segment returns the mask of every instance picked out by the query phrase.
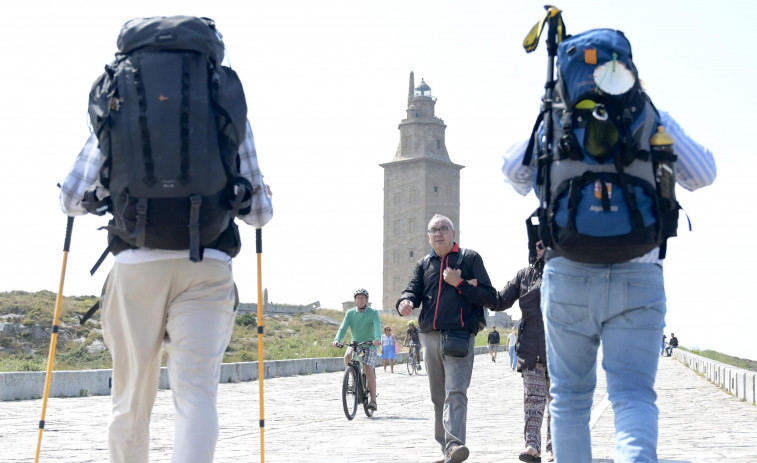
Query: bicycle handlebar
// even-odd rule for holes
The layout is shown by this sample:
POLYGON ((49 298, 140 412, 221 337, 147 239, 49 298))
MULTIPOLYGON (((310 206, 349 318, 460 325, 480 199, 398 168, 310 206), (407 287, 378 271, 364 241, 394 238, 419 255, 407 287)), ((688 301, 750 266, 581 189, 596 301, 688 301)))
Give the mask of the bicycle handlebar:
POLYGON ((349 343, 338 343, 337 342, 336 347, 340 348, 344 348, 345 346, 355 348, 360 346, 369 345, 373 345, 373 341, 369 341, 361 342, 352 341, 349 343))

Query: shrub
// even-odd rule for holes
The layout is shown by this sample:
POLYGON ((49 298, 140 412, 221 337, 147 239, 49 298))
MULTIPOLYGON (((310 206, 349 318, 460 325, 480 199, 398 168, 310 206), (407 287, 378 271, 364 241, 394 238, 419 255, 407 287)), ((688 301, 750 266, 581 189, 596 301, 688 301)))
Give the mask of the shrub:
POLYGON ((236 317, 236 324, 240 326, 257 326, 257 316, 252 313, 245 313, 236 317))

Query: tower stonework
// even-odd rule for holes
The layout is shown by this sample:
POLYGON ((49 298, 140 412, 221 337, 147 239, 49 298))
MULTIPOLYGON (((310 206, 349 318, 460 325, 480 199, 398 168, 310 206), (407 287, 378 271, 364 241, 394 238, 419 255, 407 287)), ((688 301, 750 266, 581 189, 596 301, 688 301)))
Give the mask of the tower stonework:
POLYGON ((426 233, 427 224, 436 212, 452 219, 459 240, 460 230, 459 218, 460 208, 460 170, 465 167, 450 161, 445 142, 446 124, 434 114, 436 98, 432 96, 430 87, 422 80, 418 87, 414 86, 414 75, 411 71, 406 118, 399 123, 400 143, 392 161, 380 165, 384 170, 384 222, 383 245, 383 308, 392 311, 398 298, 410 279, 415 263, 430 251, 426 233))

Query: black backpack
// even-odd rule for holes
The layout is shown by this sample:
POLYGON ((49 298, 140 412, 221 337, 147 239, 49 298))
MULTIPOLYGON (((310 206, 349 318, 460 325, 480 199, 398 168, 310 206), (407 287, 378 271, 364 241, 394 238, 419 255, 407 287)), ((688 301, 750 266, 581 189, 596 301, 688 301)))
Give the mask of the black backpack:
POLYGON ((174 250, 188 249, 191 261, 202 260, 202 249, 217 242, 232 227, 237 242, 222 250, 234 256, 239 250, 238 233, 233 222, 236 215, 248 213, 252 186, 238 173, 238 150, 246 135, 247 109, 242 85, 235 71, 221 65, 224 55, 224 45, 212 19, 187 16, 172 16, 134 19, 124 25, 117 40, 118 50, 114 60, 94 83, 89 96, 89 116, 102 153, 100 183, 110 191, 107 208, 94 195, 94 188, 85 194, 83 205, 90 212, 102 215, 106 209, 114 216, 108 225, 109 245, 93 272, 109 252, 116 253, 126 248, 145 247, 174 250))

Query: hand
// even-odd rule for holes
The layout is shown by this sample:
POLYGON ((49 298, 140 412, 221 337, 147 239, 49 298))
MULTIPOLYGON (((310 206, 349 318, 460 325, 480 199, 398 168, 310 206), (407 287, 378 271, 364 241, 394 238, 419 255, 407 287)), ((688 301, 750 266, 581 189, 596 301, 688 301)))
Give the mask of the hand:
POLYGON ((443 273, 443 277, 445 281, 452 286, 457 287, 463 280, 461 276, 461 269, 453 269, 447 266, 443 273))
POLYGON ((270 186, 271 185, 265 184, 266 191, 268 196, 271 197, 272 197, 272 192, 270 186))
POLYGON ((373 343, 374 346, 379 346, 381 345, 381 341, 377 340, 374 340, 373 343))
POLYGON ((476 278, 472 278, 474 279, 468 280, 468 282, 469 284, 477 288, 478 282, 476 278))
POLYGON ((413 307, 413 303, 408 299, 403 299, 399 304, 398 308, 401 315, 403 316, 407 316, 411 314, 412 312, 413 307))
POLYGON ((338 347, 338 342, 336 341, 332 341, 331 344, 331 346, 336 347, 338 347))

